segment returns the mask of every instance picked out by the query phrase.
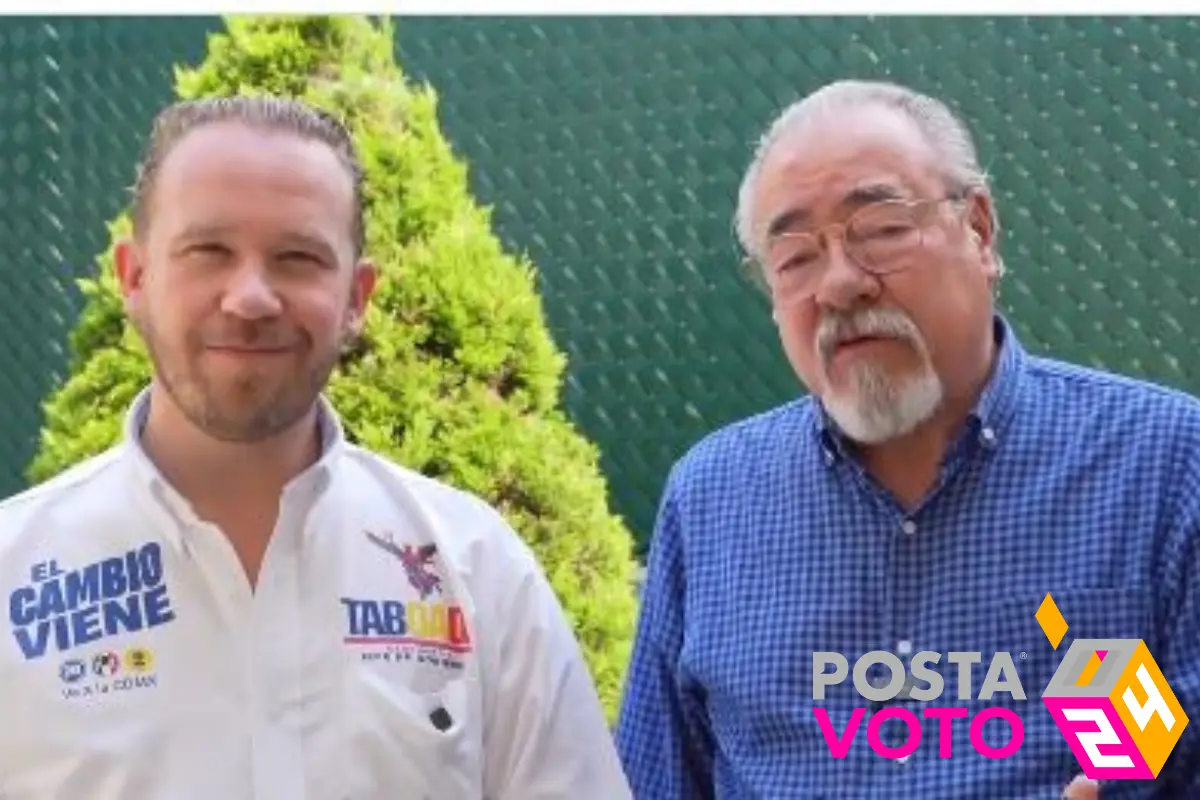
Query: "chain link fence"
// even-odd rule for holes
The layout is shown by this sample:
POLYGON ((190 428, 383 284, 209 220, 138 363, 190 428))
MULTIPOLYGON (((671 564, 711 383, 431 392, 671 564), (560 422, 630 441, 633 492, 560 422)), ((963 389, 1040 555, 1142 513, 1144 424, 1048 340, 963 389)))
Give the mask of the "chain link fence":
MULTIPOLYGON (((830 80, 848 76, 891 78, 946 98, 968 118, 996 187, 1008 272, 1001 303, 1031 349, 1200 392, 1199 272, 1190 261, 1197 235, 1197 106, 1199 21, 1185 18, 861 18, 735 19, 670 18, 401 19, 396 47, 409 73, 437 87, 446 134, 470 164, 477 196, 495 209, 496 229, 507 245, 534 258, 556 338, 571 358, 566 403, 585 433, 601 446, 615 505, 643 539, 649 534, 665 471, 687 446, 713 428, 793 396, 800 390, 780 353, 762 297, 741 277, 730 224, 736 187, 754 139, 780 106, 830 80)), ((197 61, 219 19, 0 19, 0 281, 0 408, 0 495, 19 490, 37 439, 41 399, 62 376, 65 340, 81 302, 73 280, 94 269, 94 256, 107 242, 106 223, 124 207, 137 153, 154 112, 171 98, 172 66, 197 61)))

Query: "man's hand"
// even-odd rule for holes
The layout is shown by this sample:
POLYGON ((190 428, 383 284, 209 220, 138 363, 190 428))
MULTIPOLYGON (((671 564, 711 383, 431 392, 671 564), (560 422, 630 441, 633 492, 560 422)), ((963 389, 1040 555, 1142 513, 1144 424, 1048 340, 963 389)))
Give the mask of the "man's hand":
POLYGON ((1099 786, 1097 782, 1086 778, 1080 774, 1066 787, 1062 796, 1064 800, 1099 800, 1100 797, 1099 786))

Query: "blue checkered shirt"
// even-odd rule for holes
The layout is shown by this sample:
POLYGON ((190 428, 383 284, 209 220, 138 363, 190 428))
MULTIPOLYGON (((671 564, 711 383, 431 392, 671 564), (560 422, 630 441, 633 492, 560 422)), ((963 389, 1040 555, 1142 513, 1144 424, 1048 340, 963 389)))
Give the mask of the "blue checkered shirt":
MULTIPOLYGON (((1001 351, 998 367, 960 438, 946 457, 937 487, 915 510, 905 511, 850 458, 817 405, 807 397, 723 429, 697 444, 670 473, 651 545, 638 632, 616 739, 638 800, 857 798, 1056 798, 1081 769, 1040 697, 1073 638, 1143 638, 1191 721, 1157 780, 1102 784, 1102 798, 1200 798, 1200 403, 1182 393, 1027 354, 1003 318, 996 319, 1001 351), (943 657, 934 668, 946 679, 943 697, 926 704, 905 698, 870 704, 855 693, 850 678, 819 701, 840 737, 855 706, 868 708, 846 758, 833 758, 813 712, 813 652, 837 651, 850 661, 872 650, 890 651, 902 659, 919 651, 980 651, 983 663, 973 666, 971 700, 958 700, 958 668, 943 657), (920 714, 922 706, 966 706, 970 715, 997 705, 1015 710, 1024 723, 1024 743, 1009 758, 985 758, 971 747, 966 719, 953 720, 952 756, 939 759, 937 720, 924 720, 920 746, 906 759, 880 757, 869 748, 866 735, 870 714, 896 702, 920 714), (1010 651, 1027 700, 1002 693, 976 701, 992 652, 1010 651), (1051 592, 1070 628, 1056 650, 1034 617, 1046 594, 1051 592)), ((1007 744, 1011 730, 1003 720, 989 720, 981 731, 992 748, 1007 744)), ((909 740, 906 725, 892 720, 880 728, 882 744, 896 748, 909 740)))

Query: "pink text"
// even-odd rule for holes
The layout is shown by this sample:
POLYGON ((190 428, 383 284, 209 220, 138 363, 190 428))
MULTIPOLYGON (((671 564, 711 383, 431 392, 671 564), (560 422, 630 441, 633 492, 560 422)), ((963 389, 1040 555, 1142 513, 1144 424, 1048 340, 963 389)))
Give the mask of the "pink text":
MULTIPOLYGON (((874 753, 886 758, 907 758, 920 746, 922 735, 921 722, 913 712, 903 707, 893 706, 874 713, 867 724, 867 742, 874 753), (898 720, 907 726, 909 733, 906 743, 897 747, 888 747, 881 741, 879 733, 881 725, 889 720, 898 720)), ((1005 758, 1015 753, 1023 743, 1024 731, 1020 718, 1012 710, 996 707, 979 712, 970 722, 969 734, 972 747, 983 756, 996 759, 1005 758), (985 723, 992 718, 1005 720, 1011 728, 1011 735, 1007 744, 998 748, 991 747, 983 740, 982 729, 985 723)), ((825 708, 814 708, 822 734, 834 758, 846 758, 867 709, 855 708, 845 730, 840 736, 835 732, 825 708)), ((924 707, 922 717, 939 720, 938 754, 940 758, 951 758, 952 724, 953 718, 968 718, 968 710, 963 707, 924 707)))

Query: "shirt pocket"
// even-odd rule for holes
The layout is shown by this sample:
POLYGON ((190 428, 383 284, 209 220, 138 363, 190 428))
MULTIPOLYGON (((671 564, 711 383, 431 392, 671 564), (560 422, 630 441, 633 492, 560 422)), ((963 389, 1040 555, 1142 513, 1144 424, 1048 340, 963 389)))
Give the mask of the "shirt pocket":
POLYGON ((391 800, 402 797, 418 800, 465 800, 481 797, 481 722, 476 711, 477 692, 472 679, 463 677, 448 680, 442 687, 430 690, 415 690, 399 680, 372 670, 364 670, 355 675, 350 686, 345 720, 350 738, 350 756, 370 786, 350 795, 349 800, 391 800))

